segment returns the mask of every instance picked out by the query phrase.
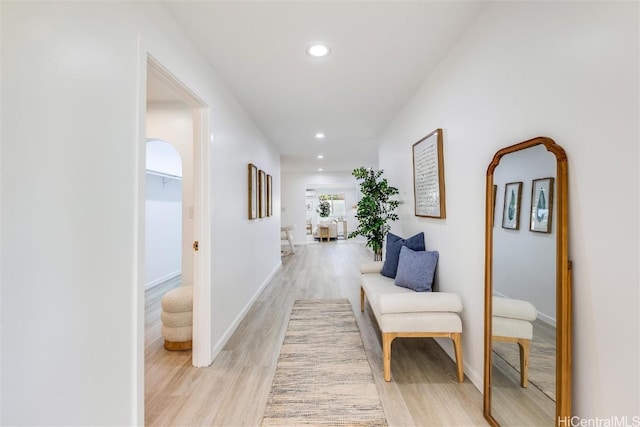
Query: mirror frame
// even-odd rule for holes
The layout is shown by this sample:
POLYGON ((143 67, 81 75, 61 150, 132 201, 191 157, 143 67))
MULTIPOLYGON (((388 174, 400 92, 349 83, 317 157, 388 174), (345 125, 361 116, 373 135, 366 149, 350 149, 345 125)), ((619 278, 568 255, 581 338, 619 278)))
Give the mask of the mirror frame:
POLYGON ((493 174, 503 156, 535 146, 542 145, 555 156, 557 161, 556 182, 556 199, 554 203, 557 208, 556 231, 556 418, 555 426, 559 425, 560 420, 567 420, 571 417, 572 405, 572 330, 571 271, 572 265, 568 258, 568 163, 565 151, 550 138, 544 137, 538 137, 498 150, 487 168, 486 183, 485 227, 485 286, 484 395, 483 410, 485 419, 493 426, 499 425, 491 412, 492 339, 493 249, 493 233, 494 221, 493 208, 495 200, 493 189, 493 174))

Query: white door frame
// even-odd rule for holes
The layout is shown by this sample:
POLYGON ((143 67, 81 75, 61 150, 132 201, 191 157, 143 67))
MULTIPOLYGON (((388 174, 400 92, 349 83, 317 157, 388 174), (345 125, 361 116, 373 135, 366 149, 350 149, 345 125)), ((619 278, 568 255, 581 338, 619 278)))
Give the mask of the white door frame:
MULTIPOLYGON (((194 240, 198 241, 198 251, 194 252, 193 279, 193 336, 192 365, 198 367, 205 367, 211 364, 211 242, 210 187, 209 152, 209 107, 194 93, 153 57, 147 54, 146 70, 160 80, 170 88, 185 102, 193 108, 193 178, 194 216, 194 240)), ((145 214, 143 208, 138 217, 138 228, 144 229, 145 214)), ((139 271, 144 271, 145 256, 138 256, 138 265, 139 271)), ((144 235, 138 245, 138 254, 144 254, 144 235)), ((144 206, 145 191, 141 191, 139 195, 142 199, 140 203, 144 206)), ((142 168, 144 170, 144 156, 141 156, 142 168)), ((145 88, 147 72, 143 74, 145 88)), ((144 288, 144 280, 137 285, 144 288)), ((140 178, 144 179, 144 174, 137 174, 140 178)), ((144 181, 138 184, 144 189, 144 181)), ((144 342, 144 336, 138 338, 144 342)))

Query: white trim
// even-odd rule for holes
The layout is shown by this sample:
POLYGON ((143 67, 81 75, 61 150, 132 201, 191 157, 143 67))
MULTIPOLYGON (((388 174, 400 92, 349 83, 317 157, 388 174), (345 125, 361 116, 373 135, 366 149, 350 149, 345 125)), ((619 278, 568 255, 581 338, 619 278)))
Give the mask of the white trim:
POLYGON ((145 290, 148 290, 158 285, 176 277, 181 275, 183 271, 179 270, 176 270, 149 282, 148 281, 145 285, 145 290))
POLYGON ((538 317, 539 320, 552 326, 555 328, 556 326, 556 320, 555 318, 544 313, 538 311, 537 313, 538 317))
MULTIPOLYGON (((467 363, 464 359, 464 351, 463 354, 463 371, 464 373, 474 385, 478 390, 482 390, 483 380, 483 374, 479 375, 477 371, 471 368, 471 364, 467 363)), ((455 353, 452 340, 448 338, 434 338, 438 345, 441 347, 454 363, 456 364, 455 353)), ((464 349, 464 342, 462 346, 464 349)), ((464 331, 463 336, 464 338, 464 331)))
POLYGON ((132 389, 134 393, 133 411, 131 425, 144 425, 144 385, 145 369, 144 360, 145 352, 144 348, 145 318, 144 283, 146 279, 145 226, 146 178, 145 170, 146 164, 146 144, 145 140, 146 128, 146 104, 147 58, 143 48, 140 35, 137 35, 137 52, 138 58, 136 83, 135 118, 137 125, 136 133, 134 137, 134 175, 137 179, 134 188, 134 216, 133 220, 134 234, 133 267, 133 317, 136 321, 135 329, 132 335, 133 341, 132 346, 135 350, 133 357, 133 368, 132 389))
POLYGON ((241 311, 221 337, 215 344, 212 349, 212 354, 214 359, 220 353, 227 342, 236 330, 241 322, 249 311, 264 289, 270 282, 275 275, 282 266, 282 262, 280 260, 274 269, 254 294, 250 300, 241 311))
POLYGON ((210 233, 209 186, 209 110, 207 105, 194 93, 183 84, 176 77, 148 53, 148 71, 170 88, 193 108, 193 124, 194 128, 193 143, 194 174, 193 178, 194 208, 194 240, 199 241, 199 250, 194 252, 193 297, 193 334, 192 365, 198 367, 204 367, 211 364, 211 309, 212 305, 211 296, 211 263, 210 250, 212 238, 210 233))
MULTIPOLYGON (((187 87, 165 67, 149 53, 147 53, 147 71, 152 74, 170 89, 176 93, 185 103, 194 108, 207 107, 207 104, 187 87)), ((146 74, 145 76, 145 83, 146 81, 146 74)))
POLYGON ((198 284, 194 289, 193 335, 192 364, 196 367, 205 367, 210 365, 213 360, 211 351, 212 331, 211 266, 211 248, 213 239, 211 233, 211 217, 209 151, 209 107, 201 107, 193 110, 194 128, 194 144, 193 149, 194 169, 193 178, 194 186, 193 190, 194 198, 194 239, 199 241, 199 250, 194 253, 194 283, 198 284))

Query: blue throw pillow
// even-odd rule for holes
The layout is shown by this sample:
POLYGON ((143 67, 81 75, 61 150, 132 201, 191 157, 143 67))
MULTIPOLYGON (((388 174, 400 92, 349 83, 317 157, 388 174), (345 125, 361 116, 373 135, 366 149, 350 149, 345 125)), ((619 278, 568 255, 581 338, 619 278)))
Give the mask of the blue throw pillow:
POLYGON ((428 252, 424 251, 416 251, 412 250, 407 247, 402 247, 399 258, 397 273, 395 280, 395 285, 411 289, 418 292, 431 292, 432 286, 439 255, 437 251, 428 252))
POLYGON ((404 239, 391 233, 387 233, 385 261, 381 270, 381 274, 387 277, 395 278, 396 273, 398 265, 398 260, 401 248, 404 242, 404 239))
POLYGON ((425 249, 424 233, 421 232, 405 240, 400 237, 390 233, 387 234, 386 248, 386 257, 383 266, 381 270, 381 274, 390 278, 395 278, 398 267, 398 262, 402 246, 405 246, 415 251, 424 251, 425 249))

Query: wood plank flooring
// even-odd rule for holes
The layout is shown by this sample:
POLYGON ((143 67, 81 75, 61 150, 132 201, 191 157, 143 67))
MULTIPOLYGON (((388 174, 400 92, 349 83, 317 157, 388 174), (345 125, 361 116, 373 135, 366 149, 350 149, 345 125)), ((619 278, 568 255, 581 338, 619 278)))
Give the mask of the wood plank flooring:
MULTIPOLYGON (((508 363, 494 354, 492 360, 493 365, 492 390, 492 416, 502 425, 522 425, 526 419, 526 425, 539 426, 554 426, 556 405, 554 401, 532 383, 525 388, 520 386, 519 370, 515 371, 508 363)), ((546 341, 549 345, 555 347, 556 337, 556 328, 536 319, 533 323, 533 332, 534 340, 546 341)), ((533 350, 529 356, 531 360, 537 356, 533 350)), ((552 376, 556 371, 551 367, 552 376)))
POLYGON ((393 344, 392 361, 392 381, 388 383, 383 380, 380 332, 368 305, 364 314, 359 311, 359 263, 372 260, 372 255, 360 244, 331 242, 296 247, 296 254, 283 256, 283 266, 265 289, 211 366, 206 368, 191 367, 191 352, 171 352, 164 350, 160 333, 159 297, 178 283, 163 284, 147 292, 145 347, 145 424, 151 426, 260 426, 293 301, 308 298, 349 298, 353 308, 389 426, 487 426, 482 414, 482 395, 471 382, 457 383, 455 364, 433 339, 396 339, 393 344))

